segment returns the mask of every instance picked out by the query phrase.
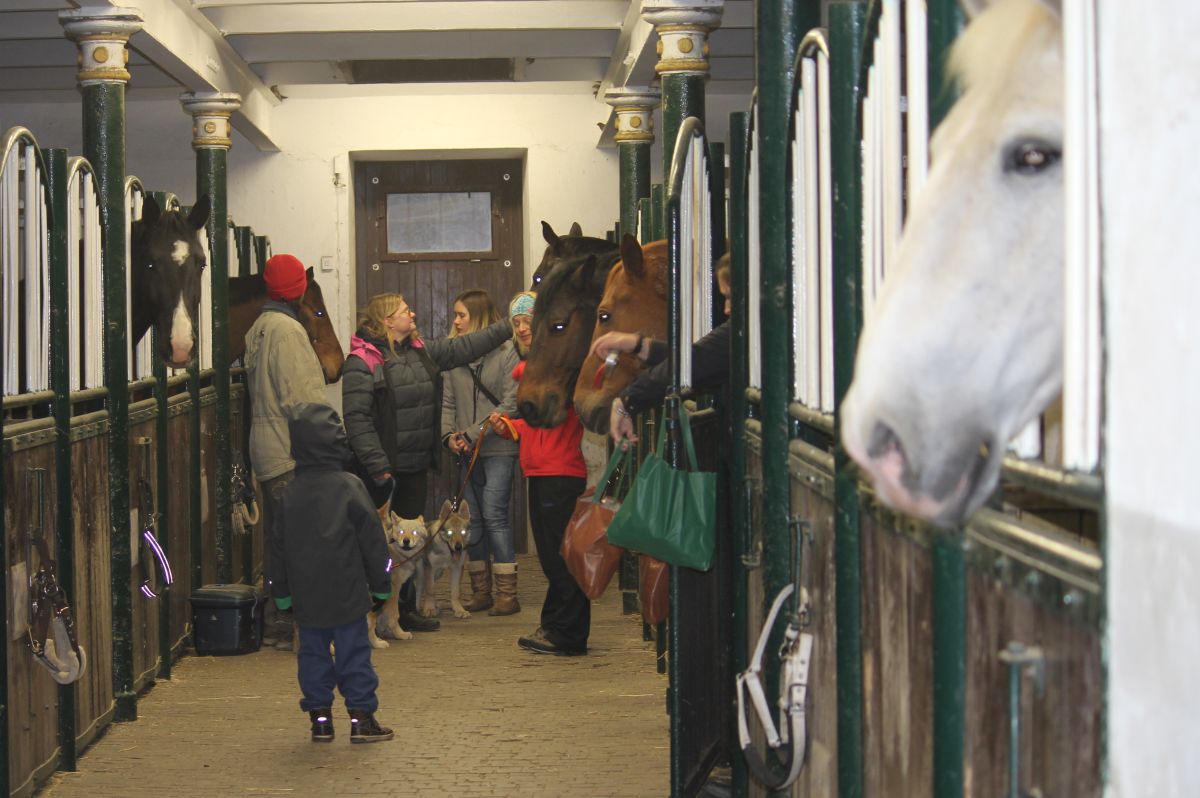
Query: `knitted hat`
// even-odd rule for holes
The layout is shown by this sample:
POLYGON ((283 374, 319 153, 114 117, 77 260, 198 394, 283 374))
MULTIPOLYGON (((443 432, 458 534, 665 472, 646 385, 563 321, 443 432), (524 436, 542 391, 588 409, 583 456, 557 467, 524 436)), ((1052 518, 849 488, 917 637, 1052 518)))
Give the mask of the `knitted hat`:
POLYGON ((517 316, 522 315, 532 316, 534 311, 535 295, 531 292, 521 292, 514 297, 510 305, 509 314, 510 321, 517 316))
POLYGON ((268 260, 265 267, 264 276, 269 298, 277 300, 288 301, 299 299, 305 292, 307 287, 306 268, 299 259, 289 254, 277 254, 268 260))

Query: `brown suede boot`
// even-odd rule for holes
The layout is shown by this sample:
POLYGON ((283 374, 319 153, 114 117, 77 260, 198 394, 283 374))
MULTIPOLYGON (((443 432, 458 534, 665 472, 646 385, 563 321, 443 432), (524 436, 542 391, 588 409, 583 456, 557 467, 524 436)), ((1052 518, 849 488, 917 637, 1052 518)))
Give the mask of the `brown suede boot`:
POLYGON ((472 588, 472 598, 463 606, 468 612, 475 612, 484 610, 493 607, 492 588, 492 575, 490 561, 470 561, 467 566, 472 588))
POLYGON ((517 580, 516 563, 496 563, 493 567, 496 585, 496 597, 495 606, 490 609, 488 614, 492 616, 502 616, 514 614, 520 612, 521 608, 517 598, 517 580))

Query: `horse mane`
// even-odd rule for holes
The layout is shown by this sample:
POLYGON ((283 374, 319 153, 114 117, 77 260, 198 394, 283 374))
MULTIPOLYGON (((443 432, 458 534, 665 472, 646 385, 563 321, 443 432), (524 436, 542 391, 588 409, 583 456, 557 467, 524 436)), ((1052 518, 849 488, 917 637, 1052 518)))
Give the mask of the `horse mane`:
POLYGON ((253 275, 235 277, 229 280, 229 295, 228 300, 230 305, 235 306, 265 296, 267 291, 264 278, 261 274, 251 274, 253 275))
POLYGON ((997 89, 1019 72, 1020 66, 1033 53, 1044 52, 1057 44, 1060 34, 1060 25, 1056 14, 1041 0, 998 0, 969 24, 953 45, 949 59, 949 72, 966 89, 997 89))

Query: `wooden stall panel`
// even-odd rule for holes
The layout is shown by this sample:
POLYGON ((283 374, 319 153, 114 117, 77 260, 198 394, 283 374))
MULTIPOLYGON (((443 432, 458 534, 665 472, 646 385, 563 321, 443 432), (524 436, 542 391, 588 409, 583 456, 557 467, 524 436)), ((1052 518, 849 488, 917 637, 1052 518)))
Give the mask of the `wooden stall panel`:
POLYGON ((141 530, 146 521, 142 514, 139 484, 144 480, 150 485, 151 504, 145 509, 146 513, 158 512, 153 500, 156 495, 156 419, 152 418, 129 424, 129 481, 131 518, 129 522, 132 568, 130 589, 132 598, 133 670, 136 687, 143 687, 154 677, 159 659, 158 603, 167 599, 148 598, 141 592, 140 587, 145 576, 143 569, 145 565, 141 560, 143 553, 139 549, 141 530))
POLYGON ((191 579, 190 528, 191 509, 189 484, 190 474, 190 418, 187 412, 191 402, 186 401, 172 405, 168 425, 168 474, 172 490, 162 538, 165 542, 176 580, 169 593, 171 609, 170 624, 170 639, 173 647, 188 636, 191 613, 188 599, 192 589, 191 579))
POLYGON ((807 522, 811 541, 805 544, 802 554, 810 559, 803 569, 811 606, 810 625, 806 630, 814 636, 814 647, 809 679, 807 716, 809 741, 805 766, 790 793, 793 798, 823 798, 837 795, 837 671, 835 569, 834 552, 834 503, 794 475, 791 481, 791 501, 793 513, 807 522))
MULTIPOLYGON (((11 785, 18 786, 31 779, 44 764, 56 758, 57 739, 58 686, 44 669, 34 661, 25 632, 12 640, 14 631, 28 629, 29 610, 26 591, 9 589, 8 694, 9 776, 11 785)), ((10 585, 15 583, 28 584, 26 536, 37 522, 36 486, 30 475, 33 469, 44 469, 43 483, 44 511, 42 532, 53 556, 57 557, 54 535, 55 513, 54 503, 55 489, 54 450, 51 444, 9 453, 6 442, 4 475, 6 500, 5 515, 7 558, 10 569, 10 585)), ((36 568, 37 556, 35 552, 32 556, 36 568)))
POLYGON ((1040 687, 1030 672, 1021 679, 1021 743, 1019 765, 1021 794, 1064 798, 1100 796, 1102 677, 1100 637, 1094 625, 1063 609, 1049 606, 974 568, 968 571, 965 784, 965 795, 991 798, 1009 794, 1009 731, 1010 711, 1009 666, 997 656, 1011 641, 1042 648, 1044 655, 1044 687, 1040 687))
POLYGON ((866 796, 923 796, 932 794, 933 711, 931 552, 910 538, 888 528, 866 511, 861 514, 862 595, 864 786, 866 796))
POLYGON ((75 594, 73 598, 78 640, 87 652, 88 668, 76 685, 76 719, 78 735, 87 737, 95 732, 99 721, 107 722, 107 716, 113 706, 111 568, 107 474, 108 443, 103 434, 72 442, 72 490, 75 533, 75 594))

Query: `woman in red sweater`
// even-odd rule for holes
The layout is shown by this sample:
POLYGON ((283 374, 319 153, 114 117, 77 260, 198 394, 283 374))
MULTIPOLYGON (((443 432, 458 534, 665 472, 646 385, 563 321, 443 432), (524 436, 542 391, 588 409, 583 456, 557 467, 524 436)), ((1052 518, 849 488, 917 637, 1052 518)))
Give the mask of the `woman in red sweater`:
MULTIPOLYGON (((566 420, 558 426, 547 429, 532 427, 520 419, 508 419, 495 412, 490 416, 495 432, 506 437, 518 436, 520 464, 528 482, 529 517, 540 563, 549 583, 537 631, 518 639, 518 645, 535 653, 574 656, 586 654, 590 625, 590 602, 567 569, 560 552, 564 532, 574 510, 576 500, 586 487, 587 468, 580 446, 584 428, 571 407, 566 420)), ((523 292, 515 297, 510 307, 510 319, 513 323, 518 349, 523 357, 532 338, 533 295, 523 292)), ((513 371, 514 379, 520 381, 525 365, 523 360, 513 371)))

